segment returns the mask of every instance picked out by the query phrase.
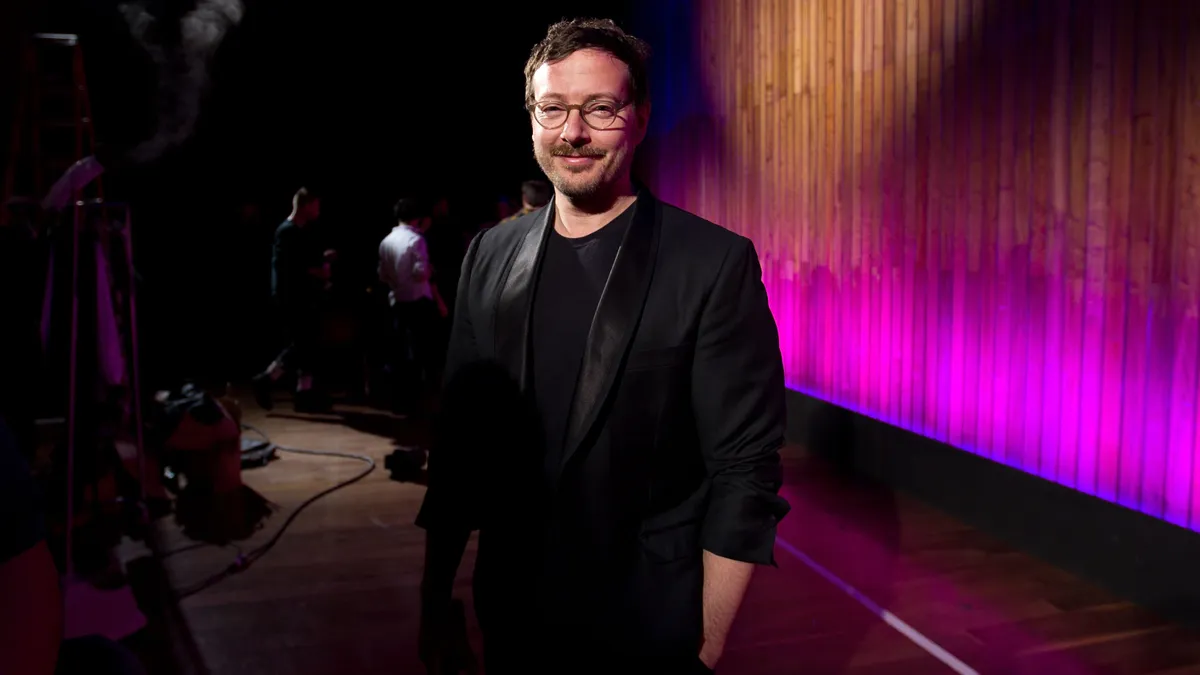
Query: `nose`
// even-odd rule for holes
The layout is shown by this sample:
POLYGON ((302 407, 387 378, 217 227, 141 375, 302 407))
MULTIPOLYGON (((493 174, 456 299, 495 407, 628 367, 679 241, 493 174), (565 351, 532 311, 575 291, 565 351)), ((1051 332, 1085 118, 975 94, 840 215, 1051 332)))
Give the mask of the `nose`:
POLYGON ((577 109, 569 111, 566 123, 563 126, 560 135, 561 140, 575 147, 581 146, 590 142, 590 137, 587 126, 583 121, 581 111, 577 109))

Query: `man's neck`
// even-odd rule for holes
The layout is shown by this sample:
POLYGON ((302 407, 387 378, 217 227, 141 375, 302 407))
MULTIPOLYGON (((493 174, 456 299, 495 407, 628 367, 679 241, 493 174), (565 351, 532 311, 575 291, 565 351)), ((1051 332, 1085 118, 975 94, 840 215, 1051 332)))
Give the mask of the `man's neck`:
POLYGON ((567 238, 579 238, 587 236, 601 229, 629 207, 636 199, 636 193, 631 181, 627 179, 622 185, 600 197, 585 201, 575 201, 564 197, 556 190, 556 209, 555 230, 567 238))

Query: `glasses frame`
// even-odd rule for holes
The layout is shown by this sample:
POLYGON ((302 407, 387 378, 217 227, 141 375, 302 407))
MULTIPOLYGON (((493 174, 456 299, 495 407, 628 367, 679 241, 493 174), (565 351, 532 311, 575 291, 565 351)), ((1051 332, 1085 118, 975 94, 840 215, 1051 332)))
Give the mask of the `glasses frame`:
POLYGON ((613 101, 617 106, 613 113, 613 122, 604 127, 599 127, 589 122, 583 109, 587 106, 597 102, 595 99, 581 104, 571 104, 553 103, 566 109, 566 114, 560 124, 549 126, 537 117, 536 112, 539 104, 535 102, 526 105, 526 110, 541 127, 548 130, 556 130, 565 126, 569 120, 571 111, 577 110, 582 122, 593 130, 602 131, 610 129, 618 118, 618 114, 632 104, 632 100, 623 102, 613 101))

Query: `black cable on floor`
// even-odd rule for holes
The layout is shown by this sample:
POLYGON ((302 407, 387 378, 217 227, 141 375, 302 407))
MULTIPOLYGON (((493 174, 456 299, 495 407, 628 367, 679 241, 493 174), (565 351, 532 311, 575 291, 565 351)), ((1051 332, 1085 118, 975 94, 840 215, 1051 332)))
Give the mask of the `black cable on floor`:
MULTIPOLYGON (((350 459, 364 462, 367 466, 363 471, 350 478, 313 495, 296 507, 282 525, 267 542, 243 554, 239 554, 234 562, 220 572, 177 593, 177 598, 182 599, 206 589, 231 576, 247 569, 270 550, 279 540, 287 529, 305 508, 326 495, 355 483, 369 475, 377 467, 374 459, 365 455, 344 452, 283 447, 272 444, 276 450, 289 453, 350 459)), ((258 434, 265 442, 270 443, 270 439, 262 430, 247 424, 242 424, 243 429, 258 434)))

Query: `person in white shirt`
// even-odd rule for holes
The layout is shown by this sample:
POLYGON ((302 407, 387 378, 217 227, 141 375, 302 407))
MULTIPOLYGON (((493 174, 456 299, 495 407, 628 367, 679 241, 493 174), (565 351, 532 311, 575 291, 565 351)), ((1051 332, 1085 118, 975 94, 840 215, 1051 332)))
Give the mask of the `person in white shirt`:
POLYGON ((415 413, 434 374, 434 345, 439 311, 444 315, 436 287, 431 281, 433 272, 424 235, 430 219, 422 213, 420 204, 416 199, 404 198, 396 202, 393 213, 397 223, 381 243, 379 249, 379 279, 388 286, 393 331, 389 369, 392 386, 393 412, 403 416, 415 413))

